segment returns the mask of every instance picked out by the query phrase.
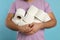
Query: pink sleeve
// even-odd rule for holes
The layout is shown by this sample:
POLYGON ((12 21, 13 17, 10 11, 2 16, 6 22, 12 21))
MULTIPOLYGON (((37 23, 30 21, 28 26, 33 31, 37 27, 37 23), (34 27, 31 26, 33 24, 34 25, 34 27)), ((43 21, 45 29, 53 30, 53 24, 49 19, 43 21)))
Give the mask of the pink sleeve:
POLYGON ((45 12, 50 13, 48 12, 52 12, 52 11, 49 4, 46 2, 45 3, 45 12))
POLYGON ((16 10, 15 1, 11 6, 8 13, 15 13, 16 10))

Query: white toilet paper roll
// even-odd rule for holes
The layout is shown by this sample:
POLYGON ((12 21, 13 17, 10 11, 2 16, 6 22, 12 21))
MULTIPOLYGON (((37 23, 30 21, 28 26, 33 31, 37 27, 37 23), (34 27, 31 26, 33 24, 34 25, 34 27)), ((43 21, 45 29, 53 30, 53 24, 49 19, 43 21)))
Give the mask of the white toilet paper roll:
POLYGON ((24 19, 24 21, 28 23, 32 23, 34 21, 34 17, 38 10, 38 8, 36 8, 36 7, 32 5, 28 10, 26 15, 24 19))
POLYGON ((18 9, 17 10, 15 15, 12 19, 12 20, 15 24, 19 24, 20 20, 24 18, 25 12, 25 10, 20 8, 18 9))
POLYGON ((43 22, 47 22, 47 21, 51 20, 51 19, 47 13, 42 10, 39 10, 35 16, 37 18, 41 21, 43 22))
POLYGON ((20 8, 18 9, 17 10, 15 16, 15 17, 19 16, 23 18, 25 14, 25 10, 20 8))

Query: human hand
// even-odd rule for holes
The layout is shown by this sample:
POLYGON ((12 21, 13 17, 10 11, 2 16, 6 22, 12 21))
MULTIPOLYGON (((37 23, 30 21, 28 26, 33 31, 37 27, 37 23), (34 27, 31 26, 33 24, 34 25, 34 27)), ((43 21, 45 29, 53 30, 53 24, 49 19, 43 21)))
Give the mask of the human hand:
POLYGON ((43 24, 41 23, 32 23, 31 25, 30 23, 30 27, 33 29, 29 32, 25 34, 31 35, 35 33, 41 29, 43 28, 43 24))
POLYGON ((19 32, 24 33, 25 33, 29 32, 33 29, 29 27, 29 24, 25 25, 19 27, 19 32))

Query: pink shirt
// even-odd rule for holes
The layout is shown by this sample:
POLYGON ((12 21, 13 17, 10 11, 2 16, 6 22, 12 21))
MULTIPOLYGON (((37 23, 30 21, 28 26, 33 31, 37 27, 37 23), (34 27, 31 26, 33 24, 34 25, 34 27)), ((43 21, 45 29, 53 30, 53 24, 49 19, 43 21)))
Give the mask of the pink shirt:
MULTIPOLYGON (((46 1, 45 3, 45 0, 34 0, 32 3, 26 2, 22 0, 16 0, 12 5, 9 11, 11 13, 15 13, 18 8, 22 8, 27 11, 28 8, 32 5, 36 6, 37 8, 41 9, 46 12, 48 13, 52 11, 51 10, 49 5, 46 1)), ((44 40, 44 30, 40 30, 35 33, 36 34, 30 35, 26 35, 19 32, 18 32, 17 36, 17 40, 44 40)))

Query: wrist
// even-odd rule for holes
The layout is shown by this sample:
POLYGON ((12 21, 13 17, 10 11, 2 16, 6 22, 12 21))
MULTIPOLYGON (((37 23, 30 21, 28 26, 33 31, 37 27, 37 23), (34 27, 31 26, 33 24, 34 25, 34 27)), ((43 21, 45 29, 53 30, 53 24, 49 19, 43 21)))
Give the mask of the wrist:
POLYGON ((17 30, 20 31, 21 29, 21 27, 19 26, 17 26, 17 30))
POLYGON ((40 28, 43 29, 45 28, 44 23, 40 23, 40 28))

